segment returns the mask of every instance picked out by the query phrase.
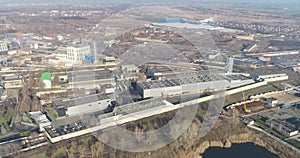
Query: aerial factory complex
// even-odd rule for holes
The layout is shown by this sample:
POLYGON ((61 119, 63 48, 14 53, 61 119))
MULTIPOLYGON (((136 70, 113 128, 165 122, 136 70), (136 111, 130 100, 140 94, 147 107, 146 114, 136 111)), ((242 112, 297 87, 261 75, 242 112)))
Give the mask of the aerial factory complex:
MULTIPOLYGON (((218 121, 236 120, 239 127, 259 133, 277 142, 288 150, 298 154, 300 150, 300 50, 299 22, 288 15, 280 15, 276 17, 269 13, 250 13, 246 15, 238 10, 227 10, 223 8, 202 10, 173 7, 169 6, 164 9, 155 9, 148 15, 149 10, 143 7, 136 9, 132 15, 114 13, 125 6, 113 6, 108 8, 90 5, 42 5, 36 8, 32 5, 26 6, 2 3, 8 7, 0 12, 0 62, 1 66, 0 103, 0 157, 21 155, 21 157, 31 157, 35 150, 43 152, 48 147, 55 144, 63 148, 62 157, 76 157, 65 146, 66 142, 77 141, 88 137, 91 133, 118 126, 126 126, 131 127, 133 123, 155 117, 169 117, 174 111, 196 105, 202 109, 222 90, 225 100, 218 114, 218 121), (138 50, 155 44, 160 45, 168 44, 173 47, 171 52, 180 56, 163 60, 165 54, 153 50, 144 52, 138 50), (198 37, 205 37, 200 48, 186 37, 180 35, 181 31, 195 31, 198 37), (142 23, 140 27, 118 34, 123 20, 135 25, 137 20, 142 23), (141 62, 142 57, 149 57, 148 62, 141 62), (134 54, 127 62, 126 54, 134 54), (105 26, 103 20, 112 26, 105 26), (181 13, 189 14, 182 18, 181 13), (221 14, 216 18, 211 18, 217 14, 221 14), (241 14, 241 19, 234 15, 241 14), (162 63, 151 58, 162 60, 162 63), (269 21, 270 17, 275 18, 269 21)), ((103 151, 100 155, 85 151, 79 151, 79 157, 108 157, 111 156, 103 151)), ((196 119, 203 120, 204 114, 199 110, 196 115, 196 119)), ((143 129, 143 122, 136 126, 143 129)))

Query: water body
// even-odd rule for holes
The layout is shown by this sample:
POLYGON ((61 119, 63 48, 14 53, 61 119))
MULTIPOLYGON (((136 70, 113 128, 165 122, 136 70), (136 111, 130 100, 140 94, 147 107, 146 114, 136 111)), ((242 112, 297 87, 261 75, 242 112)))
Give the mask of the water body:
POLYGON ((270 152, 266 149, 260 146, 256 145, 252 143, 245 143, 243 144, 233 144, 231 148, 224 148, 214 147, 207 149, 203 155, 202 154, 203 158, 278 158, 280 157, 270 152))

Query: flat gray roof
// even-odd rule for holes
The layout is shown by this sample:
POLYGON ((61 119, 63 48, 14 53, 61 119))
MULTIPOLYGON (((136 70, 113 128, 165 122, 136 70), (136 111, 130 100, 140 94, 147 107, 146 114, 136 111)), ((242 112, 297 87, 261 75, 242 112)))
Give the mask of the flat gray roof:
POLYGON ((97 71, 90 71, 80 72, 76 72, 68 74, 69 81, 73 82, 88 81, 104 79, 109 79, 113 78, 113 73, 111 71, 107 70, 101 70, 97 71))
POLYGON ((73 98, 72 98, 56 100, 52 101, 54 107, 64 106, 65 107, 69 107, 85 104, 96 102, 98 101, 110 99, 109 96, 101 94, 95 94, 91 95, 81 97, 73 98))
POLYGON ((89 46, 90 45, 82 44, 77 44, 68 46, 69 47, 80 48, 89 46))
POLYGON ((155 80, 147 82, 143 82, 137 83, 144 89, 149 89, 156 88, 169 87, 178 86, 186 84, 199 83, 201 83, 215 81, 224 79, 223 77, 216 75, 202 75, 194 74, 196 75, 186 74, 181 74, 176 76, 178 77, 173 79, 159 80, 155 80))
POLYGON ((111 84, 105 84, 100 86, 104 87, 102 88, 113 88, 115 87, 111 84))
POLYGON ((161 80, 154 80, 146 82, 139 82, 138 84, 144 89, 150 89, 157 88, 170 87, 183 85, 188 84, 198 83, 202 83, 221 80, 226 80, 230 81, 235 80, 247 80, 252 79, 241 75, 228 75, 224 76, 215 74, 210 74, 207 72, 202 73, 196 72, 190 72, 188 73, 183 73, 176 75, 176 78, 161 80))

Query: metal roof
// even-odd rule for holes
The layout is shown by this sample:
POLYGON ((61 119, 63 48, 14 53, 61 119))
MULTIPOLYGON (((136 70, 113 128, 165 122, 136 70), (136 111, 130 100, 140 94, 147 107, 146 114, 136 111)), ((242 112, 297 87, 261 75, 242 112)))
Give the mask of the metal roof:
POLYGON ((92 94, 94 95, 82 96, 84 97, 71 98, 58 100, 52 101, 54 107, 60 107, 58 106, 68 107, 77 106, 79 105, 91 103, 99 101, 104 100, 110 99, 109 96, 101 94, 92 94))

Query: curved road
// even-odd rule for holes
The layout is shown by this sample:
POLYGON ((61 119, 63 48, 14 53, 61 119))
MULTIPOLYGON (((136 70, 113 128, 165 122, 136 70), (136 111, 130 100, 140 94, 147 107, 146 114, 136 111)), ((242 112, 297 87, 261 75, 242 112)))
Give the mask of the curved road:
POLYGON ((300 153, 300 150, 297 148, 288 143, 273 135, 267 132, 260 128, 256 127, 252 125, 247 125, 248 127, 256 130, 262 132, 275 140, 286 146, 299 153, 300 153))

